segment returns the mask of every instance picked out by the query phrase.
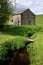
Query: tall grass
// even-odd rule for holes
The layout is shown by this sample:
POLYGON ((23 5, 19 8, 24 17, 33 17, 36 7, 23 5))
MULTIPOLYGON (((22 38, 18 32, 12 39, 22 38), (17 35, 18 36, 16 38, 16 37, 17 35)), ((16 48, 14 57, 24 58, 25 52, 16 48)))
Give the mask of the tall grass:
POLYGON ((22 37, 18 36, 18 38, 16 35, 16 37, 9 40, 7 40, 4 42, 0 44, 0 60, 5 60, 7 56, 7 54, 9 50, 12 51, 12 52, 16 50, 16 51, 20 49, 21 48, 25 47, 26 41, 27 43, 27 38, 26 37, 22 37))
POLYGON ((31 33, 33 36, 34 33, 39 31, 43 31, 43 28, 42 28, 38 26, 30 26, 32 25, 28 26, 18 26, 10 25, 6 25, 3 27, 3 31, 1 28, 1 30, 4 34, 15 35, 26 36, 31 33))
POLYGON ((41 32, 37 33, 37 34, 35 38, 35 40, 33 44, 28 45, 27 50, 30 55, 31 65, 43 65, 43 33, 41 32))

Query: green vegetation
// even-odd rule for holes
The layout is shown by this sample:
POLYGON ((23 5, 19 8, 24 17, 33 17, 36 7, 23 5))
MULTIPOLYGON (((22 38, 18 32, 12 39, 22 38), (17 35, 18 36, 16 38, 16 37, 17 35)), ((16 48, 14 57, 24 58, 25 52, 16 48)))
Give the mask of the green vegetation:
POLYGON ((39 34, 38 32, 35 38, 35 40, 33 44, 28 45, 27 49, 29 54, 30 54, 31 61, 31 65, 43 65, 43 32, 39 32, 39 34))
POLYGON ((36 15, 36 25, 40 25, 43 26, 43 15, 36 15))
POLYGON ((0 35, 0 60, 3 59, 1 60, 5 60, 6 56, 8 52, 8 50, 15 51, 13 50, 17 50, 25 46, 26 41, 27 43, 27 38, 29 37, 26 37, 31 35, 31 39, 32 37, 34 39, 34 43, 30 44, 27 46, 27 50, 30 55, 30 57, 31 65, 43 65, 43 27, 37 26, 14 26, 10 25, 9 27, 9 25, 5 25, 2 30, 1 28, 0 30, 1 34, 0 35))
MULTIPOLYGON (((21 48, 25 47, 26 41, 27 43, 27 38, 29 38, 29 37, 33 39, 34 39, 34 42, 28 45, 27 48, 27 52, 29 53, 30 57, 31 65, 43 65, 43 15, 36 15, 36 25, 39 25, 37 26, 18 26, 10 25, 5 25, 7 24, 9 23, 7 22, 6 21, 12 17, 11 13, 12 15, 12 11, 8 1, 10 0, 0 0, 0 62, 4 60, 6 60, 8 52, 10 53, 9 50, 12 52, 12 51, 16 51, 20 49, 21 48), (2 24, 6 24, 4 25, 2 24), (32 37, 30 37, 30 36, 31 36, 32 37)), ((1 65, 1 64, 0 63, 0 65, 1 65)))
POLYGON ((11 50, 11 51, 20 50, 18 49, 24 47, 26 42, 27 42, 27 38, 18 36, 17 38, 16 36, 13 40, 13 38, 9 40, 7 40, 1 44, 0 45, 0 60, 3 59, 1 60, 5 60, 5 59, 7 56, 8 51, 11 50))
POLYGON ((0 26, 1 28, 3 24, 8 20, 10 15, 11 15, 12 12, 11 5, 9 5, 9 0, 0 0, 0 26))
POLYGON ((10 25, 6 25, 3 27, 3 31, 1 28, 2 33, 10 35, 18 36, 16 35, 25 36, 30 35, 30 32, 32 36, 35 32, 42 31, 43 31, 43 27, 35 26, 13 26, 15 25, 11 26, 13 25, 8 26, 10 25))
POLYGON ((16 37, 12 35, 8 35, 2 34, 0 36, 0 44, 4 43, 4 42, 15 38, 16 37))
POLYGON ((23 45, 24 47, 27 40, 26 36, 29 35, 30 35, 30 32, 33 36, 35 26, 34 28, 34 25, 32 29, 32 26, 27 27, 29 26, 18 26, 20 27, 16 26, 11 26, 7 25, 6 27, 6 24, 3 28, 3 29, 0 30, 1 33, 0 38, 0 52, 1 56, 0 54, 0 59, 5 59, 6 54, 8 53, 7 49, 9 49, 15 50, 23 47, 23 45), (7 48, 6 46, 7 44, 7 48), (11 47, 12 48, 10 48, 10 47, 11 47))

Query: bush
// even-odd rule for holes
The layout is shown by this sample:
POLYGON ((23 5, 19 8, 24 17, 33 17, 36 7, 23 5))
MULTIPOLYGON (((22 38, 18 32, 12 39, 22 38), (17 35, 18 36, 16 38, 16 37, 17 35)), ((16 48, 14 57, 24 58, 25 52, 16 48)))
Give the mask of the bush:
POLYGON ((19 49, 24 47, 26 42, 27 42, 27 39, 25 37, 21 37, 19 36, 14 39, 9 40, 11 41, 7 41, 1 44, 0 45, 0 60, 5 60, 9 51, 10 54, 9 50, 12 52, 16 50, 20 50, 19 49))
POLYGON ((4 25, 3 29, 1 29, 2 32, 6 34, 17 35, 23 36, 32 35, 36 32, 42 31, 43 33, 43 27, 37 26, 30 26, 32 25, 26 26, 20 26, 8 25, 4 25))
POLYGON ((0 60, 5 60, 5 59, 7 52, 7 48, 2 44, 0 44, 0 60))
POLYGON ((34 33, 35 32, 29 31, 27 35, 29 37, 31 37, 34 33))

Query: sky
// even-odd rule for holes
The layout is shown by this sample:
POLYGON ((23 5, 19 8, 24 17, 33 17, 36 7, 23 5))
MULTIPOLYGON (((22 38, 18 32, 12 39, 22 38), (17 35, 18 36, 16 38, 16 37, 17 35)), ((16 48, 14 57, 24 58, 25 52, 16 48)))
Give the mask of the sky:
MULTIPOLYGON (((24 7, 28 8, 34 12, 36 14, 43 14, 43 0, 16 0, 16 4, 18 4, 17 8, 18 6, 20 8, 24 7)), ((14 0, 11 0, 13 5, 14 5, 14 0)))

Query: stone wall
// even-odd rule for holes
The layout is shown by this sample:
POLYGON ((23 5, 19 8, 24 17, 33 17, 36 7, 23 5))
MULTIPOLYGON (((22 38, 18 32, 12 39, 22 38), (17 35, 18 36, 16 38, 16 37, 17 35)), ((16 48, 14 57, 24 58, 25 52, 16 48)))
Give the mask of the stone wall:
POLYGON ((16 25, 21 25, 21 15, 15 15, 10 19, 9 24, 16 25))

